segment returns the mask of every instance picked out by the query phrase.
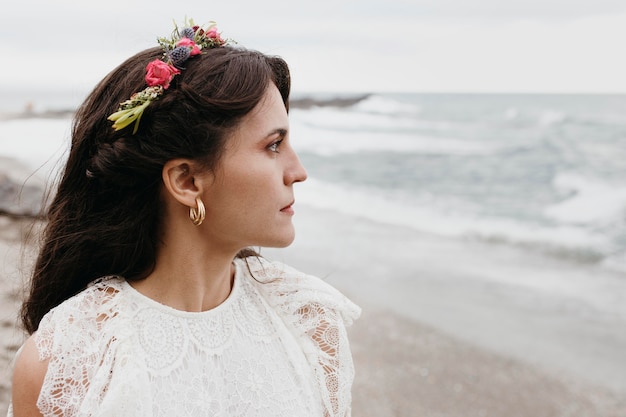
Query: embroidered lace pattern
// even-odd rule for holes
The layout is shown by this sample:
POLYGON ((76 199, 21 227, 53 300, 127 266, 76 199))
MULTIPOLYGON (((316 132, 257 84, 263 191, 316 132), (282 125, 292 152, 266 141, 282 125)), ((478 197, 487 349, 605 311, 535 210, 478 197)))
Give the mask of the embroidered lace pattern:
POLYGON ((140 294, 120 277, 109 277, 101 279, 45 316, 35 337, 41 360, 48 360, 48 369, 38 403, 43 416, 276 416, 350 416, 350 393, 354 372, 345 328, 359 315, 360 309, 327 283, 282 264, 254 258, 236 261, 235 285, 228 299, 214 309, 199 313, 184 312, 167 307, 140 294))

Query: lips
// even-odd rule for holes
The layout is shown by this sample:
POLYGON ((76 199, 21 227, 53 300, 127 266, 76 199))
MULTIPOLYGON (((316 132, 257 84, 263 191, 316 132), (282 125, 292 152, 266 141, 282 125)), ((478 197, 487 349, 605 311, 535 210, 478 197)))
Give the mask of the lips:
POLYGON ((290 204, 282 208, 280 211, 286 213, 293 214, 293 212, 294 212, 292 207, 294 203, 293 200, 290 204))

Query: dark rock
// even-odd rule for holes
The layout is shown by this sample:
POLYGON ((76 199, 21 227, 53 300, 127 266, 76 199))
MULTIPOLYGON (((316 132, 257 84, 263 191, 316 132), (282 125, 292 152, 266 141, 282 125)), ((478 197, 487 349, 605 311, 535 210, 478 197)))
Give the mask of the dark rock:
POLYGON ((5 172, 4 168, 0 168, 0 214, 15 217, 41 217, 45 193, 45 189, 43 185, 34 180, 30 180, 25 176, 23 180, 19 180, 13 171, 5 172))
POLYGON ((344 97, 321 98, 307 97, 292 98, 289 102, 290 108, 308 109, 314 107, 334 107, 343 108, 352 106, 369 97, 368 93, 363 95, 344 97))

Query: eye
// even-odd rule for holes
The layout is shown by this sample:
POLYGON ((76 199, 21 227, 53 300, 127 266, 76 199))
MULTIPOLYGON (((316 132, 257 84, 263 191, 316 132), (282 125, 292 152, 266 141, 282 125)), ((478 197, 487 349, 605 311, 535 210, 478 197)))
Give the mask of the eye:
POLYGON ((283 139, 281 139, 274 142, 268 146, 268 150, 275 153, 279 153, 279 148, 281 144, 283 141, 283 139))

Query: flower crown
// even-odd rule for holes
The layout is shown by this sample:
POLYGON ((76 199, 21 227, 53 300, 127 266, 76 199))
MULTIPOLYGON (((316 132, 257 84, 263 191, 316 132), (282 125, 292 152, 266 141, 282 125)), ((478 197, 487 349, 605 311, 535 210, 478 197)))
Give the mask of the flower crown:
POLYGON ((134 123, 133 135, 137 132, 140 120, 144 111, 151 102, 159 98, 169 86, 173 78, 184 69, 183 65, 188 59, 201 53, 202 49, 216 48, 224 45, 229 42, 223 39, 215 26, 215 22, 211 22, 206 28, 195 25, 191 19, 188 25, 180 31, 176 25, 170 38, 157 38, 158 42, 164 51, 161 59, 156 59, 147 64, 145 80, 148 87, 131 95, 130 99, 120 103, 118 110, 107 118, 113 122, 113 128, 117 131, 125 128, 134 123))

